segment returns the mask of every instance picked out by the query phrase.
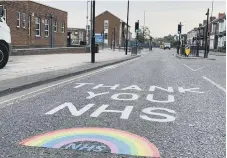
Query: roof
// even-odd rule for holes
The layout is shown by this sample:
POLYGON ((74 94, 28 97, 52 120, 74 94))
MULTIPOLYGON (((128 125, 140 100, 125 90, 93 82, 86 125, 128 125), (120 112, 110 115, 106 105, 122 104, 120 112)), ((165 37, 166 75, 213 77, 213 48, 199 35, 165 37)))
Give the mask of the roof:
POLYGON ((40 1, 36 0, 37 1, 33 0, 28 0, 28 2, 30 2, 42 5, 46 7, 47 7, 61 11, 66 13, 68 12, 57 8, 55 8, 54 7, 44 4, 40 3, 40 1))
POLYGON ((218 21, 223 19, 227 17, 226 16, 225 14, 220 17, 215 19, 208 24, 213 23, 218 22, 218 21))
MULTIPOLYGON (((96 18, 106 13, 109 13, 110 14, 121 21, 122 22, 127 23, 125 22, 121 19, 110 12, 106 10, 106 11, 103 12, 96 16, 96 18)), ((131 26, 129 25, 128 25, 129 27, 131 26)))

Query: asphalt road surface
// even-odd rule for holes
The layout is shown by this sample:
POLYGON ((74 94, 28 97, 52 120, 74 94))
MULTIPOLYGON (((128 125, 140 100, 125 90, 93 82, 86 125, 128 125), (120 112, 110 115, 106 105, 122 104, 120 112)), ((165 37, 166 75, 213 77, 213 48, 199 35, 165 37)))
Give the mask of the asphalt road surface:
POLYGON ((168 158, 189 157, 224 158, 226 153, 225 144, 226 137, 225 124, 226 111, 225 103, 226 99, 225 92, 225 82, 226 78, 225 67, 226 62, 225 57, 216 57, 216 60, 187 60, 179 59, 174 56, 175 50, 167 50, 155 49, 151 52, 143 53, 141 57, 124 63, 106 67, 96 71, 35 87, 11 94, 0 98, 0 144, 1 148, 0 153, 0 158, 13 157, 24 158, 43 157, 64 158, 73 157, 82 158, 95 157, 99 158, 110 157, 118 158, 123 157, 157 157, 168 158))

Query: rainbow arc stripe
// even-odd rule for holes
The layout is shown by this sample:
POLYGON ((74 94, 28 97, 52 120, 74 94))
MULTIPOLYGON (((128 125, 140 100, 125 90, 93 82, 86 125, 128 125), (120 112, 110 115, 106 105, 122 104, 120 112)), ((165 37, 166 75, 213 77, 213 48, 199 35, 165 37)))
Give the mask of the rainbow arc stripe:
POLYGON ((139 156, 161 157, 160 156, 158 149, 150 142, 146 139, 135 134, 120 130, 108 128, 94 128, 90 127, 92 128, 77 128, 65 129, 54 131, 39 135, 31 137, 20 142, 21 145, 30 146, 44 147, 51 148, 60 148, 61 146, 69 144, 74 142, 85 141, 94 141, 102 143, 106 145, 110 148, 111 152, 111 153, 120 154, 139 156))

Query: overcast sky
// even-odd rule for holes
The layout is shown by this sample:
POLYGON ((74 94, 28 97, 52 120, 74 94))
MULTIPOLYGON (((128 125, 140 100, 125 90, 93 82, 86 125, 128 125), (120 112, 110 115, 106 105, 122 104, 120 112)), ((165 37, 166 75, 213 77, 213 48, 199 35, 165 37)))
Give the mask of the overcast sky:
MULTIPOLYGON (((177 24, 182 21, 183 25, 183 33, 187 32, 196 27, 206 18, 205 12, 206 13, 208 7, 211 11, 212 1, 149 1, 137 1, 133 0, 135 1, 130 1, 130 6, 129 25, 132 26, 131 31, 134 32, 134 25, 135 21, 140 20, 140 25, 143 25, 144 21, 144 12, 146 9, 146 16, 145 25, 151 29, 151 35, 154 37, 162 37, 169 34, 176 34, 177 30, 177 24)), ((37 1, 39 2, 68 12, 68 27, 85 28, 86 24, 87 1, 51 1, 37 1)), ((97 15, 107 10, 126 22, 127 16, 127 1, 102 1, 96 0, 96 15, 97 15)), ((225 12, 226 8, 226 2, 214 0, 213 11, 213 16, 217 16, 219 12, 225 12)), ((90 2, 89 4, 89 11, 90 9, 90 2)), ((89 13, 90 16, 90 10, 89 13)))

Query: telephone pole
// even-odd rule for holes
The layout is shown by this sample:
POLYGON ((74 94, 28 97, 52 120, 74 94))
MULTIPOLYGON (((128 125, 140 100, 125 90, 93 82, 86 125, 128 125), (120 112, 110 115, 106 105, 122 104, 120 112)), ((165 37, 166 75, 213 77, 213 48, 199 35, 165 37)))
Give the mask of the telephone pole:
POLYGON ((94 63, 95 63, 95 0, 93 0, 92 11, 93 12, 92 15, 92 25, 93 23, 92 32, 92 45, 91 58, 91 62, 94 63))
POLYGON ((208 56, 208 42, 207 44, 208 40, 207 42, 208 34, 208 27, 209 13, 209 9, 208 7, 207 13, 204 15, 207 15, 206 30, 205 37, 205 49, 204 58, 207 58, 208 56))
POLYGON ((128 28, 129 14, 129 0, 128 0, 127 11, 127 25, 126 38, 126 42, 125 46, 126 44, 125 55, 127 55, 128 47, 128 28))

